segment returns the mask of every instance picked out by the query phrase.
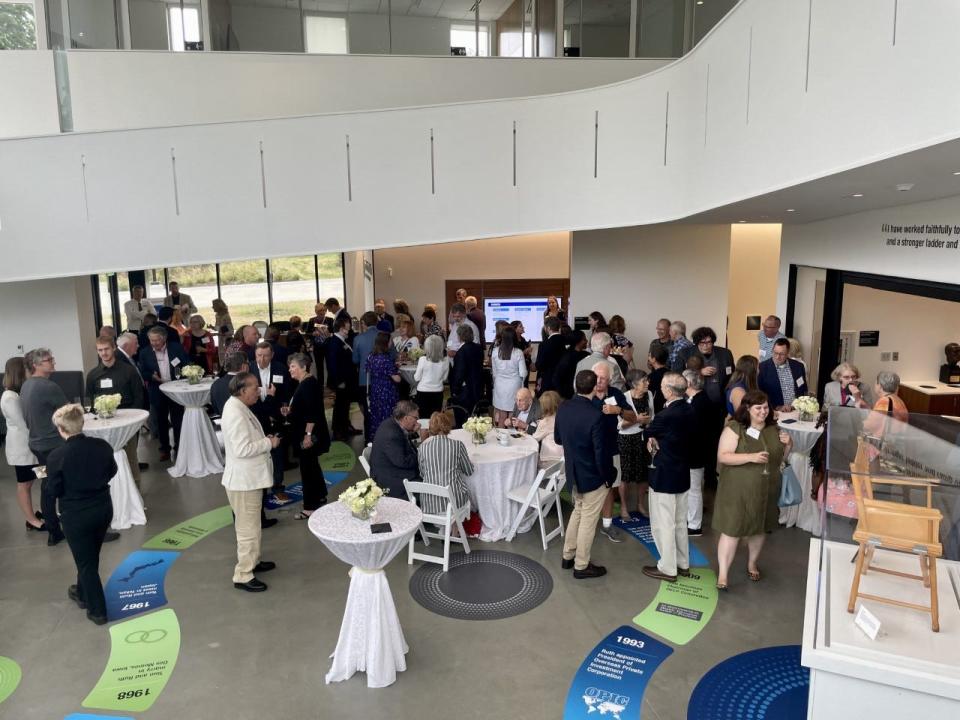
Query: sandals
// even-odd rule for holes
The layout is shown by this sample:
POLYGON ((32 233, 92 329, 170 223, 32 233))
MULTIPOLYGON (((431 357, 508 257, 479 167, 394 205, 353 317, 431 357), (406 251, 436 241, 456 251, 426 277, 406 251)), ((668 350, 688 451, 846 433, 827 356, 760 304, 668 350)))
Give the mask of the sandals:
POLYGON ((300 520, 308 520, 312 513, 307 513, 303 511, 299 511, 294 517, 295 519, 300 520))
POLYGON ((716 584, 716 588, 718 591, 722 591, 726 592, 728 590, 728 586, 725 584, 718 582, 716 584))
POLYGON ((761 579, 761 575, 759 570, 755 571, 750 571, 748 568, 747 575, 750 580, 754 582, 759 582, 761 579))

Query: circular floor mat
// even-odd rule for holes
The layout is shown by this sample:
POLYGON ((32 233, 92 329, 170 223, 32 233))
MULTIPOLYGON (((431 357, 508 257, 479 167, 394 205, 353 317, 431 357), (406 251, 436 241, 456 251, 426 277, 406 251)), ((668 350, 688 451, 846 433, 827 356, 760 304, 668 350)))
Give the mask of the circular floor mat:
POLYGON ((522 614, 538 606, 548 598, 553 588, 552 577, 542 565, 524 556, 500 551, 475 550, 468 554, 460 552, 451 554, 448 572, 444 573, 440 565, 426 563, 416 571, 410 581, 410 591, 415 600, 425 608, 440 615, 457 619, 474 620, 502 619, 522 614))

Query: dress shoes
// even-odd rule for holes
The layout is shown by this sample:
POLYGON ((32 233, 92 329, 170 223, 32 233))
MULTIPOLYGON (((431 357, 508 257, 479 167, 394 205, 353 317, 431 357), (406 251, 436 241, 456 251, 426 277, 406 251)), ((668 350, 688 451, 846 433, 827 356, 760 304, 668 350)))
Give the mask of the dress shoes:
POLYGON ((264 529, 272 527, 278 523, 278 518, 263 518, 261 521, 261 529, 264 529))
POLYGON ((574 568, 574 559, 562 559, 561 566, 562 570, 569 570, 574 568))
POLYGON ((170 461, 171 457, 169 452, 160 452, 159 457, 159 461, 162 462, 166 462, 170 461))
POLYGON ((43 523, 39 526, 35 526, 28 522, 25 522, 26 529, 29 531, 47 532, 47 526, 43 523))
POLYGON ((144 462, 139 462, 138 465, 139 470, 143 471, 149 469, 149 464, 144 462))
POLYGON ((244 590, 248 592, 261 592, 266 591, 268 586, 266 584, 254 577, 254 578, 245 583, 234 583, 234 587, 237 589, 244 590))
POLYGON ((104 616, 93 615, 89 610, 86 614, 89 620, 98 626, 102 626, 108 622, 108 617, 104 616))
POLYGON ((80 609, 86 609, 87 607, 86 603, 80 598, 77 586, 76 585, 72 585, 68 587, 68 598, 77 604, 80 609))
POLYGON ((690 577, 691 573, 691 569, 689 568, 678 568, 678 575, 684 577, 690 577))
POLYGON ((36 512, 35 510, 34 516, 39 520, 43 520, 43 515, 41 511, 37 510, 36 512))
POLYGON ((110 542, 117 540, 120 536, 120 532, 110 531, 108 530, 105 534, 103 542, 105 543, 110 542))
MULTIPOLYGON (((678 576, 674 575, 668 575, 660 571, 658 567, 654 565, 655 566, 644 566, 642 569, 643 574, 649 577, 670 582, 676 582, 678 576)), ((688 574, 689 570, 687 570, 688 574)))
POLYGON ((608 572, 605 567, 588 563, 587 567, 581 570, 574 569, 573 576, 577 579, 582 579, 595 578, 603 576, 608 572))
POLYGON ((271 561, 260 561, 254 568, 253 572, 257 573, 270 571, 276 568, 276 564, 271 561))
POLYGON ((50 534, 47 541, 47 545, 52 547, 56 545, 65 539, 65 535, 61 532, 55 534, 50 534))

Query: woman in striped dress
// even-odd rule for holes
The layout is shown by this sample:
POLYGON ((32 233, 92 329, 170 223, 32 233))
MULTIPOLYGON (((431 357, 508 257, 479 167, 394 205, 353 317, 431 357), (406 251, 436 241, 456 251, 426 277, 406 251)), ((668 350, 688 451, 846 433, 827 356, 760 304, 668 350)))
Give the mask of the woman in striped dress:
MULTIPOLYGON (((450 487, 458 507, 462 507, 469 504, 469 498, 465 481, 465 477, 473 474, 474 468, 469 458, 466 446, 462 441, 448 437, 454 424, 448 413, 435 412, 430 416, 429 429, 429 436, 420 446, 417 454, 420 473, 423 482, 450 487)), ((441 498, 427 495, 423 496, 422 511, 432 514, 442 514, 447 510, 441 498)))

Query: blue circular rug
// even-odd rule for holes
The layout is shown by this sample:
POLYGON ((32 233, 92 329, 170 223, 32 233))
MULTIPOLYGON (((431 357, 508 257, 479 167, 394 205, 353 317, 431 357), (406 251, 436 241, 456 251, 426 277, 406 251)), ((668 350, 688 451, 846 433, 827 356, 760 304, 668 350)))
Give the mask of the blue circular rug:
POLYGON ((729 658, 712 668, 700 681, 691 694, 686 720, 805 720, 807 716, 807 705, 809 685, 809 671, 800 664, 801 646, 790 645, 758 649, 729 658))

